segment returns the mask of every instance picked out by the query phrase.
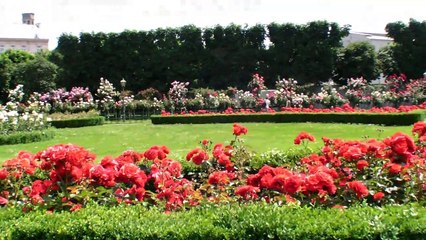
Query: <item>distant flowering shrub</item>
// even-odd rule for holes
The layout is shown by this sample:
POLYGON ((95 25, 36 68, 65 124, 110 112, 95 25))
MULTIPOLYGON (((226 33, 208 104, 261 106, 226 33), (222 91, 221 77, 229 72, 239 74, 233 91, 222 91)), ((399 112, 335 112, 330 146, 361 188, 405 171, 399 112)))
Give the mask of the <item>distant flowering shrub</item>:
POLYGON ((183 108, 185 108, 185 106, 187 99, 187 95, 188 91, 187 87, 189 84, 189 82, 183 82, 175 81, 170 84, 172 85, 168 92, 168 95, 173 108, 179 110, 183 108))
POLYGON ((112 83, 107 80, 108 79, 100 78, 100 84, 98 90, 97 88, 96 96, 97 98, 96 103, 99 109, 102 111, 108 112, 115 107, 116 98, 118 98, 118 93, 112 83))
POLYGON ((77 87, 73 87, 69 92, 62 88, 48 92, 43 94, 39 97, 39 101, 43 102, 45 104, 49 104, 51 107, 51 112, 66 112, 75 113, 84 111, 88 111, 96 108, 95 103, 93 97, 88 88, 77 87))
POLYGON ((22 101, 24 96, 23 89, 23 85, 18 85, 16 88, 10 91, 9 96, 10 101, 7 102, 5 106, 0 106, 0 134, 9 135, 18 132, 28 132, 46 129, 48 127, 47 120, 48 120, 46 116, 43 112, 45 109, 45 105, 44 105, 35 99, 31 99, 26 103, 22 101))

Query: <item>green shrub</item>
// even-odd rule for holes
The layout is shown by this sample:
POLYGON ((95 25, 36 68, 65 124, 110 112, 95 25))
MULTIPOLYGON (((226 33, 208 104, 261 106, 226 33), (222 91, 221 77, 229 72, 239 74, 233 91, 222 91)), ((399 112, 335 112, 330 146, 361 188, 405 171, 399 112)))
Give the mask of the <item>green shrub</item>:
POLYGON ((23 144, 26 143, 37 142, 52 139, 54 136, 54 131, 52 130, 38 130, 40 131, 22 132, 18 132, 8 135, 0 135, 0 145, 23 144))
POLYGON ((43 211, 35 211, 25 214, 18 209, 0 209, 0 239, 7 239, 426 239, 426 208, 418 205, 388 206, 377 208, 362 206, 354 207, 343 210, 339 209, 325 209, 305 207, 280 207, 272 205, 254 204, 232 204, 218 206, 208 205, 187 211, 177 212, 166 214, 155 209, 148 209, 142 205, 136 206, 102 207, 93 205, 74 213, 64 212, 49 214, 43 211))
POLYGON ((425 118, 424 117, 424 111, 414 111, 416 112, 402 113, 294 113, 282 112, 267 114, 268 113, 245 114, 222 114, 212 115, 208 114, 202 115, 182 115, 160 116, 159 115, 151 116, 151 120, 153 124, 196 124, 219 123, 252 122, 276 122, 280 123, 291 122, 317 122, 352 123, 371 124, 394 125, 410 125, 425 118))
MULTIPOLYGON (((308 148, 302 149, 291 148, 286 151, 279 150, 275 149, 256 155, 251 159, 249 163, 252 170, 258 170, 264 166, 264 165, 268 165, 272 167, 283 166, 291 168, 295 166, 295 165, 299 165, 301 158, 305 157, 313 153, 316 153, 312 149, 308 148)), ((316 151, 316 152, 320 152, 320 150, 316 151)))
POLYGON ((50 114, 49 117, 53 120, 65 120, 74 119, 89 118, 101 116, 99 112, 94 110, 91 110, 86 112, 71 113, 67 112, 63 113, 59 113, 61 112, 50 114))
POLYGON ((93 126, 100 125, 104 124, 104 117, 102 116, 94 116, 92 117, 77 119, 55 120, 53 120, 49 123, 53 126, 57 128, 75 128, 89 126, 93 126))

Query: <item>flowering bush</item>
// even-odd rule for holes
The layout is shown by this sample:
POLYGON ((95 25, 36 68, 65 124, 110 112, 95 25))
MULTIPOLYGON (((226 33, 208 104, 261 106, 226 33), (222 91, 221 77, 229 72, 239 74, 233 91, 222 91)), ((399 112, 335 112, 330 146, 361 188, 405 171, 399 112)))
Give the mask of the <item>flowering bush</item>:
POLYGON ((255 95, 248 91, 245 91, 239 90, 236 95, 237 95, 237 107, 244 108, 254 108, 256 105, 257 97, 256 99, 255 95))
POLYGON ((171 107, 176 110, 181 110, 186 107, 185 106, 187 99, 186 99, 188 91, 187 87, 189 84, 189 82, 183 82, 175 81, 170 84, 172 85, 168 93, 169 99, 171 103, 171 107))
MULTIPOLYGON (((20 206, 26 211, 37 208, 75 211, 91 202, 107 205, 144 203, 150 205, 155 205, 167 211, 183 209, 208 202, 213 203, 226 203, 242 201, 263 201, 269 203, 326 206, 343 208, 357 202, 363 202, 374 205, 380 205, 388 203, 404 203, 423 200, 426 189, 426 181, 424 177, 426 170, 426 122, 416 122, 413 127, 412 132, 415 138, 402 133, 396 133, 381 141, 373 139, 359 141, 322 138, 324 145, 320 153, 309 154, 300 158, 298 164, 273 167, 265 165, 255 172, 249 168, 253 154, 246 149, 242 135, 248 134, 248 129, 240 124, 234 124, 232 131, 234 138, 229 144, 213 143, 208 140, 201 141, 201 147, 195 148, 186 154, 186 160, 198 166, 197 171, 183 174, 181 163, 169 158, 170 150, 165 146, 153 146, 144 152, 126 151, 116 157, 104 157, 97 165, 94 154, 81 147, 70 144, 61 144, 49 147, 35 154, 20 152, 16 157, 5 162, 0 170, 0 206, 20 206)), ((308 133, 302 131, 295 139, 294 143, 306 145, 311 141, 315 141, 315 137, 308 133)))
POLYGON ((296 92, 298 89, 297 81, 291 78, 287 80, 285 79, 284 79, 276 81, 276 82, 275 86, 277 90, 276 93, 271 96, 272 97, 272 101, 270 102, 274 102, 279 106, 292 107, 294 106, 299 107, 306 106, 307 101, 309 103, 308 96, 303 94, 299 94, 296 92))
POLYGON ((112 83, 110 83, 107 79, 101 78, 100 79, 100 85, 98 89, 97 90, 96 96, 97 98, 96 103, 98 107, 101 111, 105 111, 109 116, 109 111, 115 107, 115 103, 117 96, 118 98, 118 93, 112 83))
POLYGON ((248 84, 247 88, 251 90, 250 91, 254 96, 258 97, 261 90, 263 90, 266 88, 264 84, 264 78, 260 75, 256 73, 252 75, 252 79, 248 84))
POLYGON ((356 106, 358 103, 362 102, 364 96, 366 96, 367 84, 367 80, 361 77, 362 78, 352 78, 348 79, 347 84, 343 89, 347 89, 345 93, 345 97, 347 98, 349 102, 352 106, 356 106))
POLYGON ((330 81, 330 82, 323 83, 323 86, 320 93, 314 95, 313 98, 314 98, 316 103, 318 103, 322 104, 327 107, 334 107, 343 105, 346 101, 343 97, 337 90, 334 86, 335 86, 334 82, 330 81))
POLYGON ((32 99, 26 103, 22 102, 24 94, 23 93, 23 85, 18 85, 15 89, 11 90, 9 96, 10 101, 4 106, 0 106, 0 134, 9 135, 18 132, 28 132, 46 129, 48 127, 47 120, 48 120, 45 114, 41 111, 44 110, 44 105, 37 101, 31 101, 32 99))
POLYGON ((96 108, 95 103, 93 97, 88 88, 77 87, 73 87, 69 92, 63 88, 55 90, 42 94, 39 99, 42 103, 47 104, 51 106, 51 112, 69 112, 74 113, 91 110, 96 108))

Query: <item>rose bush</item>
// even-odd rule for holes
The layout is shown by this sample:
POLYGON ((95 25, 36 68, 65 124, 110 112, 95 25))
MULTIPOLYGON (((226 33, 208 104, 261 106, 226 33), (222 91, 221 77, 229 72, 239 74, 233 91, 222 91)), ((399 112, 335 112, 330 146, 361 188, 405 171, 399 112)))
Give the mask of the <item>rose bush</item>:
MULTIPOLYGON (((396 133, 382 140, 371 139, 363 141, 322 138, 324 145, 319 153, 308 154, 292 165, 273 167, 265 165, 257 171, 253 171, 248 163, 255 156, 245 148, 242 136, 248 133, 248 129, 239 124, 234 124, 232 132, 235 138, 227 144, 219 143, 214 144, 208 140, 201 141, 201 146, 188 152, 186 159, 197 166, 196 171, 183 174, 181 163, 169 158, 170 150, 165 146, 154 146, 143 152, 127 151, 116 157, 105 157, 97 164, 95 155, 82 147, 69 144, 60 144, 50 147, 35 154, 20 152, 17 157, 4 162, 0 172, 0 205, 21 207, 25 211, 40 208, 51 211, 58 210, 75 211, 88 204, 94 202, 108 206, 120 204, 135 204, 154 205, 168 211, 182 209, 206 203, 225 203, 245 201, 259 201, 281 205, 286 204, 307 205, 344 208, 358 202, 374 205, 393 203, 401 204, 424 200, 426 189, 426 181, 424 177, 426 170, 426 122, 417 122, 413 127, 412 132, 415 138, 402 133, 396 133)), ((315 141, 315 137, 308 133, 302 131, 295 139, 295 144, 304 143, 301 147, 306 148, 310 141, 315 141)))

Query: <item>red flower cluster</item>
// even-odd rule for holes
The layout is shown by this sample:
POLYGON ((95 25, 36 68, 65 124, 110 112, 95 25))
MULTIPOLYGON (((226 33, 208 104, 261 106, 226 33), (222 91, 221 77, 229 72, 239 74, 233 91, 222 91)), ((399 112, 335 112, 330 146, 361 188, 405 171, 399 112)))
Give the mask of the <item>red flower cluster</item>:
POLYGON ((235 123, 234 125, 233 123, 233 135, 238 136, 240 136, 242 134, 247 134, 248 130, 247 128, 241 125, 235 123))
POLYGON ((59 182, 69 185, 75 182, 80 182, 83 178, 88 176, 89 170, 92 166, 93 162, 96 157, 94 154, 81 147, 70 144, 60 144, 50 147, 43 151, 37 153, 34 158, 39 161, 41 161, 41 169, 49 172, 50 178, 54 183, 59 182))
POLYGON ((363 182, 359 181, 353 181, 348 183, 348 187, 355 192, 358 198, 363 198, 369 195, 368 189, 367 188, 364 184, 363 182))
POLYGON ((186 179, 182 178, 181 173, 182 168, 180 163, 176 161, 167 158, 160 160, 155 160, 151 167, 151 171, 148 177, 153 180, 156 188, 157 195, 157 199, 164 199, 166 202, 166 210, 171 210, 176 209, 183 206, 187 201, 191 205, 195 205, 198 203, 191 198, 194 191, 193 187, 191 182, 186 179))
MULTIPOLYGON (((119 202, 134 203, 141 201, 161 205, 162 201, 167 211, 199 204, 204 197, 219 202, 236 196, 240 200, 252 200, 261 199, 267 202, 298 202, 302 204, 319 204, 325 206, 345 207, 356 199, 365 199, 368 203, 379 204, 390 202, 400 203, 424 197, 426 186, 423 177, 426 173, 426 145, 421 141, 414 141, 408 134, 396 133, 382 141, 375 140, 359 141, 323 138, 324 146, 319 154, 315 153, 300 159, 300 163, 291 168, 263 166, 257 173, 248 175, 240 165, 241 147, 238 137, 231 145, 216 144, 212 150, 213 159, 211 164, 205 164, 201 167, 205 172, 199 174, 192 182, 182 176, 182 164, 166 157, 170 150, 164 146, 154 146, 142 153, 127 150, 117 157, 104 157, 98 165, 94 163, 95 155, 83 148, 70 144, 55 145, 33 155, 26 152, 20 152, 16 158, 6 161, 0 171, 0 206, 22 204, 29 210, 34 205, 45 206, 48 210, 63 209, 75 211, 81 208, 87 201, 87 195, 92 196, 94 201, 106 202, 112 204, 119 202), (232 189, 245 179, 246 184, 232 189), (89 193, 80 197, 81 192, 89 193), (204 174, 205 179, 197 179, 204 174)), ((207 153, 211 142, 205 142, 202 149, 197 148, 187 154, 187 160, 199 164, 210 159, 207 153)), ((417 122, 411 131, 421 137, 425 135, 425 122, 417 122)), ((314 139, 308 133, 300 133, 298 142, 314 139)))
POLYGON ((152 146, 152 147, 143 153, 144 157, 149 160, 162 159, 166 158, 170 151, 166 146, 152 146))
POLYGON ((426 142, 426 122, 424 122, 418 121, 420 122, 415 123, 413 127, 412 132, 413 134, 417 134, 418 139, 423 142, 426 142))
POLYGON ((237 187, 235 191, 235 195, 240 196, 245 200, 255 200, 259 198, 258 194, 260 191, 260 189, 261 188, 248 185, 244 185, 246 186, 241 186, 237 187))
POLYGON ((212 185, 227 185, 229 184, 231 180, 235 179, 236 177, 235 173, 230 172, 226 171, 217 171, 212 173, 211 173, 208 180, 208 183, 212 185))
POLYGON ((232 161, 229 159, 232 157, 232 153, 233 149, 232 146, 228 145, 224 147, 222 144, 216 144, 213 149, 212 153, 214 157, 217 161, 219 165, 224 166, 228 171, 232 171, 234 169, 234 165, 232 161))
POLYGON ((300 132, 296 138, 294 140, 294 144, 295 144, 299 145, 302 141, 307 140, 313 142, 315 141, 315 138, 310 134, 306 132, 300 132))
POLYGON ((17 157, 6 161, 3 164, 4 170, 3 168, 0 172, 0 180, 4 179, 9 175, 10 175, 18 179, 23 175, 21 174, 26 174, 33 175, 35 171, 39 166, 33 154, 30 153, 25 151, 22 151, 18 153, 17 157))
POLYGON ((203 150, 199 148, 195 148, 186 155, 186 160, 188 161, 192 160, 196 165, 200 165, 205 161, 209 159, 209 155, 203 150))

